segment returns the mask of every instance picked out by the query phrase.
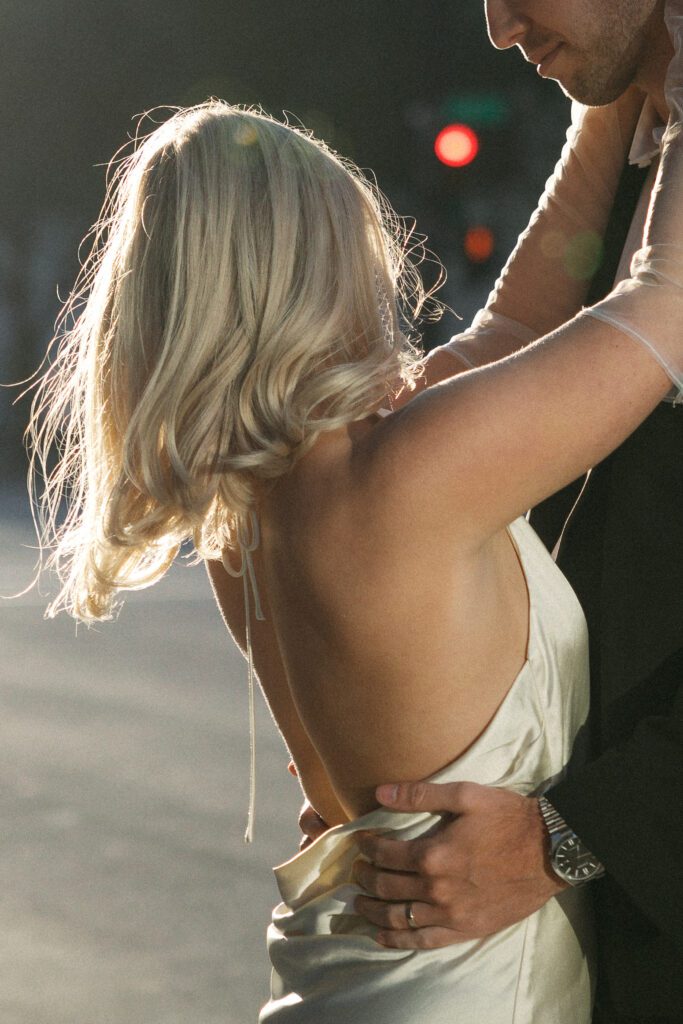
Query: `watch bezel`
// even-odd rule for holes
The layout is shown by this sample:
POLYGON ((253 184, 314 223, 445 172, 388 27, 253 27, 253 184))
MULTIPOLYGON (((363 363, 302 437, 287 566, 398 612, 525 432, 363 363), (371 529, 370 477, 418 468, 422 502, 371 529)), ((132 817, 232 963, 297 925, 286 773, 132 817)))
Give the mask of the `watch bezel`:
POLYGON ((551 855, 553 869, 559 877, 574 887, 590 881, 604 873, 602 866, 597 857, 588 851, 575 834, 571 831, 562 835, 555 835, 551 855), (574 867, 565 864, 569 856, 567 847, 571 848, 571 856, 582 855, 589 855, 590 861, 580 867, 574 867))

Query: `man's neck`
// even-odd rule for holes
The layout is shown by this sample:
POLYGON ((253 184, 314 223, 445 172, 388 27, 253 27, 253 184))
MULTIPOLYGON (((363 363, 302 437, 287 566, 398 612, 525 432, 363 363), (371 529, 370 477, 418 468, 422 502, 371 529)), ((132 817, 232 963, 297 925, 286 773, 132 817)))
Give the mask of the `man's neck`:
POLYGON ((664 2, 661 0, 650 19, 645 59, 636 77, 635 84, 650 97, 663 123, 668 122, 669 112, 664 93, 664 84, 667 70, 673 56, 673 47, 663 17, 664 2))

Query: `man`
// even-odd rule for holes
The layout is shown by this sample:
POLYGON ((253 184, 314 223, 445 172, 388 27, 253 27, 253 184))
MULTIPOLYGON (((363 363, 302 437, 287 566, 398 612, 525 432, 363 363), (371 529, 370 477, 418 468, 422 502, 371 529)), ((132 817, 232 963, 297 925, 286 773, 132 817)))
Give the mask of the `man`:
MULTIPOLYGON (((595 895, 600 961, 595 1024, 683 1021, 683 929, 681 799, 683 747, 683 408, 671 396, 615 454, 583 480, 534 511, 531 520, 581 598, 591 632, 592 728, 566 779, 550 787, 546 801, 467 783, 439 786, 423 783, 379 787, 378 800, 396 810, 426 810, 450 814, 437 834, 407 844, 365 835, 356 878, 369 895, 358 899, 356 909, 380 928, 381 942, 401 948, 428 948, 491 934, 529 915, 569 884, 590 883, 595 895)), ((580 104, 602 107, 622 97, 604 138, 582 140, 580 115, 557 174, 490 299, 470 330, 433 355, 428 364, 429 382, 453 373, 453 353, 467 366, 484 364, 570 319, 583 305, 597 302, 628 270, 631 255, 639 246, 657 164, 656 128, 668 120, 663 84, 672 49, 664 21, 664 0, 485 0, 489 34, 497 49, 517 47, 580 104), (589 293, 569 274, 560 292, 548 292, 538 260, 572 228, 584 226, 584 220, 605 237, 605 261, 589 293)), ((312 837, 318 830, 309 811, 301 825, 312 837)))

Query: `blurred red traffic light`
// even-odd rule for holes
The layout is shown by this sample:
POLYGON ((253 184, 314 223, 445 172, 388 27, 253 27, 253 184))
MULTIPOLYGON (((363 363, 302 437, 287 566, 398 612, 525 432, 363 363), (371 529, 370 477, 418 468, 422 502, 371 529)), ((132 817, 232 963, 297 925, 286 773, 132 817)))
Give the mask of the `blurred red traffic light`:
POLYGON ((492 256, 495 248, 495 237, 491 229, 485 226, 480 225, 469 228, 465 235, 463 245, 467 258, 473 263, 479 264, 487 262, 492 256))
POLYGON ((478 154, 480 145, 478 136, 474 130, 465 124, 451 124, 444 128, 438 135, 435 142, 435 152, 439 160, 448 166, 455 167, 464 167, 472 163, 478 154))

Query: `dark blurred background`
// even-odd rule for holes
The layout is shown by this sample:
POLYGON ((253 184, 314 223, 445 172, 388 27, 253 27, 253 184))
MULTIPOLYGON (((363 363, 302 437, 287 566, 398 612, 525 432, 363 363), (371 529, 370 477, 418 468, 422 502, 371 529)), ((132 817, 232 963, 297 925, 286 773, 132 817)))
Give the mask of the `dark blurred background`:
MULTIPOLYGON (((287 771, 287 754, 263 704, 259 701, 256 844, 245 850, 242 841, 248 793, 248 730, 244 664, 220 622, 202 567, 175 565, 160 584, 129 597, 118 621, 78 632, 69 619, 43 620, 50 580, 11 600, 2 600, 30 585, 36 554, 23 481, 25 462, 21 440, 29 405, 10 384, 27 377, 39 364, 78 269, 77 246, 96 218, 103 199, 106 163, 135 130, 136 116, 154 106, 191 104, 215 95, 233 102, 258 103, 275 116, 289 112, 362 167, 372 171, 399 214, 413 218, 449 271, 442 298, 467 322, 486 297, 559 155, 569 117, 568 104, 554 85, 542 82, 517 52, 495 53, 486 39, 482 0, 404 0, 346 1, 124 0, 0 0, 0 139, 0 457, 0 870, 4 888, 0 908, 1 1024, 243 1024, 254 1019, 269 990, 264 931, 277 896, 269 868, 297 851, 300 791, 287 771), (477 140, 479 152, 467 166, 449 168, 436 158, 434 141, 447 125, 465 125, 464 148, 477 140)), ((460 322, 450 313, 424 336, 429 348, 457 332, 460 322)))
MULTIPOLYGON (((413 218, 449 271, 442 297, 466 321, 480 304, 525 222, 559 153, 568 119, 568 103, 553 84, 542 82, 517 52, 494 53, 486 37, 482 0, 443 3, 432 0, 376 0, 372 3, 301 0, 283 5, 273 0, 196 0, 192 3, 175 0, 35 0, 3 4, 0 37, 0 134, 4 143, 0 170, 0 383, 25 379, 42 356, 58 310, 76 275, 78 244, 96 218, 103 198, 106 163, 135 127, 135 115, 158 105, 186 105, 215 95, 233 102, 259 103, 277 117, 288 110, 338 150, 373 172, 399 213, 413 218), (470 125, 480 140, 480 153, 468 167, 448 168, 436 158, 433 145, 440 130, 452 122, 470 125)), ((5 479, 23 469, 20 439, 27 413, 26 401, 10 407, 15 391, 0 391, 0 469, 5 479)), ((453 316, 426 332, 425 343, 430 347, 458 330, 453 316)))

